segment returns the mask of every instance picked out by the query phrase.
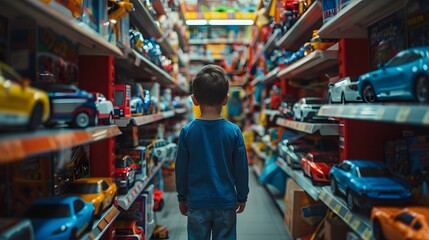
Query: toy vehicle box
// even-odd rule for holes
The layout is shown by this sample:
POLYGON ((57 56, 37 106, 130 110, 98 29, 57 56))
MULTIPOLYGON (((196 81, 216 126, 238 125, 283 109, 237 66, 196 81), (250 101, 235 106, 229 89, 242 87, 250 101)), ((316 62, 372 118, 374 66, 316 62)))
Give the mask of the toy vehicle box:
POLYGON ((133 160, 139 167, 139 169, 137 171, 138 174, 141 174, 141 180, 147 179, 146 178, 148 173, 147 170, 147 161, 145 157, 146 153, 146 147, 142 146, 140 146, 130 149, 122 149, 120 154, 123 155, 129 155, 133 160))
POLYGON ((285 226, 288 230, 293 238, 297 238, 314 232, 318 225, 325 215, 326 211, 326 206, 320 200, 318 201, 313 200, 306 192, 295 183, 292 179, 288 179, 286 185, 285 203, 284 222, 285 226))
POLYGON ((424 135, 426 136, 415 136, 409 137, 407 138, 408 150, 408 154, 410 165, 410 174, 414 174, 422 170, 427 170, 429 167, 429 135, 424 135))

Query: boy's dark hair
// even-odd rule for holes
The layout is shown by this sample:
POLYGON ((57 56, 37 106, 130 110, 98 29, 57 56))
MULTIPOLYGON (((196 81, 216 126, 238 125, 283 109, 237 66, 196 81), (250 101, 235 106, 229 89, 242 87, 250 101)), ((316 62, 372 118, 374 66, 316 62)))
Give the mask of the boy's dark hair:
POLYGON ((220 66, 209 64, 211 65, 204 66, 197 74, 192 83, 192 87, 194 96, 196 98, 200 105, 205 105, 214 106, 221 105, 223 101, 227 95, 229 90, 229 84, 227 76, 224 70, 220 66))

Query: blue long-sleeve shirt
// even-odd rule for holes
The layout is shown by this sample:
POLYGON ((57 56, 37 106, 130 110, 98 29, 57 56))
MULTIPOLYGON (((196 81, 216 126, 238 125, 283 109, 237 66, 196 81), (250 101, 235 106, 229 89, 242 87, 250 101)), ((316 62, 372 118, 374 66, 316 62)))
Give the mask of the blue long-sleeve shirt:
POLYGON ((195 119, 181 129, 178 145, 178 151, 175 165, 176 177, 176 186, 179 201, 186 201, 189 208, 202 209, 230 209, 236 207, 237 202, 246 202, 249 191, 248 182, 248 166, 247 155, 242 134, 238 126, 224 119, 214 120, 209 120, 195 119))

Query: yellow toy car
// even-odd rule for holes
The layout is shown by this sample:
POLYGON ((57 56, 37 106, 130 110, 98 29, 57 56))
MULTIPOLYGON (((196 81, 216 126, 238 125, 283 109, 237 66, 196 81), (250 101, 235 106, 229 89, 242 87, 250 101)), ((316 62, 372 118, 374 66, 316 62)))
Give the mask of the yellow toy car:
POLYGON ((0 126, 24 126, 29 130, 33 130, 37 128, 48 120, 50 111, 49 97, 46 92, 33 88, 29 86, 29 80, 23 78, 11 67, 3 62, 0 61, 0 126))
POLYGON ((317 34, 318 30, 313 30, 312 39, 308 42, 304 44, 304 54, 305 56, 316 50, 325 50, 337 43, 336 42, 330 39, 323 39, 317 34))
POLYGON ((115 183, 109 178, 101 178, 91 177, 89 178, 82 178, 74 181, 68 184, 65 189, 64 195, 73 195, 81 197, 84 201, 93 203, 95 209, 94 214, 98 219, 101 215, 101 213, 112 205, 117 195, 117 187, 115 183))

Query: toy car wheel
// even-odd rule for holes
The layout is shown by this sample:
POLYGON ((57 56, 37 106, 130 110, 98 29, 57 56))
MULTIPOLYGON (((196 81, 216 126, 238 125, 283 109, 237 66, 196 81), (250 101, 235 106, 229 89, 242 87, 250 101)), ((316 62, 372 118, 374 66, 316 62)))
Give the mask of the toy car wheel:
POLYGON ((109 118, 103 120, 103 124, 108 125, 113 125, 114 123, 113 117, 113 113, 110 113, 109 116, 109 118))
POLYGON ((338 187, 335 179, 331 176, 331 178, 332 178, 330 182, 331 190, 334 195, 338 195, 339 191, 338 193, 338 187))
POLYGON ((310 172, 310 176, 309 176, 311 180, 312 185, 315 186, 317 185, 317 180, 316 182, 313 176, 312 172, 310 172))
POLYGON ((425 76, 421 75, 416 79, 415 88, 415 95, 418 102, 423 103, 428 103, 429 101, 429 79, 425 76))
POLYGON ((56 126, 57 122, 49 119, 49 120, 44 123, 44 126, 48 128, 51 128, 56 126))
POLYGON ((89 126, 91 121, 90 122, 90 117, 88 113, 86 112, 78 112, 76 116, 74 122, 74 126, 80 128, 85 128, 89 126))
POLYGON ((347 103, 347 99, 346 101, 344 93, 342 93, 341 98, 341 102, 342 104, 346 104, 347 103))
POLYGON ((356 203, 355 205, 355 201, 350 191, 348 191, 346 196, 347 202, 346 200, 347 204, 347 207, 352 211, 357 211, 358 209, 356 203))
POLYGON ((375 219, 373 223, 373 235, 376 240, 383 240, 385 239, 382 231, 381 225, 378 219, 375 219))
POLYGON ((41 125, 42 121, 43 110, 43 106, 42 103, 38 102, 37 102, 34 107, 31 114, 27 128, 29 130, 33 130, 37 128, 41 125))
POLYGON ((303 122, 305 121, 305 118, 303 113, 301 110, 300 117, 300 121, 303 122))
POLYGON ((78 239, 77 233, 77 229, 75 228, 74 227, 71 231, 69 239, 72 240, 78 239))
POLYGON ((364 101, 364 102, 368 103, 372 103, 376 101, 376 95, 373 86, 371 84, 367 83, 364 87, 362 93, 362 97, 364 101))
POLYGON ((328 104, 333 104, 332 97, 330 93, 328 96, 328 104))

